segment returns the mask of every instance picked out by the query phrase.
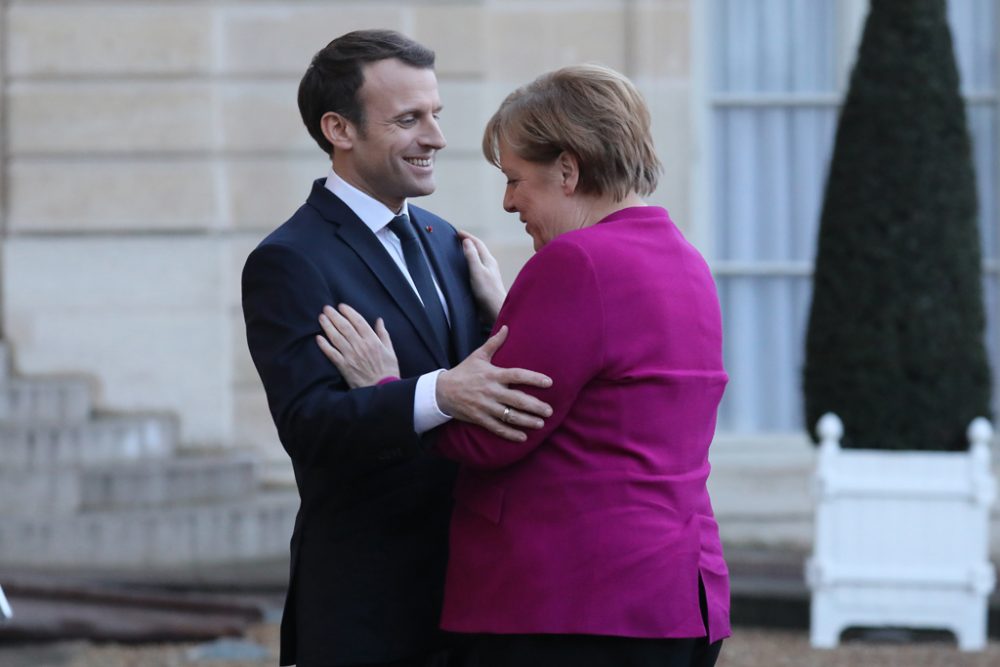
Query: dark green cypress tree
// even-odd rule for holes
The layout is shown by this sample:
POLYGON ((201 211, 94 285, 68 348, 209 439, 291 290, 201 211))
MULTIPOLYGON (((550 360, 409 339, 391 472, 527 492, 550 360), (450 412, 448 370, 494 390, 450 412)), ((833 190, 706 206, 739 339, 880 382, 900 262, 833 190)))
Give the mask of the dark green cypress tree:
POLYGON ((989 413, 990 377, 985 347, 980 252, 971 148, 944 0, 872 0, 847 98, 840 115, 821 218, 804 371, 806 420, 812 432, 820 415, 832 410, 845 421, 845 447, 921 450, 958 450, 966 447, 965 430, 972 419, 989 413))

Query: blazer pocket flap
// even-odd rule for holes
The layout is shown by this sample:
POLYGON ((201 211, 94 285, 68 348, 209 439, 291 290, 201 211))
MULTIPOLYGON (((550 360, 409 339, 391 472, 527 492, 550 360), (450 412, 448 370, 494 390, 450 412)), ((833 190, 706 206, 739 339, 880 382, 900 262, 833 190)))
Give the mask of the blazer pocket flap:
POLYGON ((495 524, 499 524, 502 514, 504 489, 466 471, 462 471, 456 480, 453 495, 457 503, 495 524))

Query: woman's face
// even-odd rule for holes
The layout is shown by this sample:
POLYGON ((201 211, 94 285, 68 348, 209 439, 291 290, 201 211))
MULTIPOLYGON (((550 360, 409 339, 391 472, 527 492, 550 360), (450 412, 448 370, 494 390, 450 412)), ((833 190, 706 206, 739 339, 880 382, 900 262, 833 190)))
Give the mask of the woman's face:
POLYGON ((571 204, 573 188, 567 189, 563 171, 558 159, 550 163, 531 162, 518 156, 505 141, 501 141, 499 147, 500 168, 508 180, 502 205, 507 212, 518 213, 527 233, 533 238, 535 252, 557 236, 574 228, 573 208, 571 204))

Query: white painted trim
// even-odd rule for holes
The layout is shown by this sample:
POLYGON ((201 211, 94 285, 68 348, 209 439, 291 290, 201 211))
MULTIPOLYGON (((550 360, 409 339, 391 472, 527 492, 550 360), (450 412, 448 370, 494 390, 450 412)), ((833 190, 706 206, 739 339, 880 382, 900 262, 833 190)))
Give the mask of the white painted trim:
POLYGON ((713 107, 835 107, 841 103, 841 95, 837 93, 821 94, 784 94, 764 93, 762 94, 721 94, 713 95, 710 102, 713 107))
MULTIPOLYGON (((717 261, 712 264, 712 270, 714 274, 728 276, 738 275, 755 276, 763 275, 786 276, 807 276, 813 274, 813 263, 809 261, 717 261)), ((983 260, 982 271, 986 274, 1000 274, 1000 259, 983 260)))
POLYGON ((692 148, 691 215, 690 240, 702 253, 710 264, 714 262, 716 245, 715 230, 712 223, 714 219, 710 189, 713 148, 712 133, 712 122, 713 108, 711 98, 712 85, 710 47, 712 41, 708 32, 712 27, 710 1, 691 0, 691 97, 694 144, 692 148))
MULTIPOLYGON (((757 107, 835 107, 841 104, 843 96, 839 93, 819 94, 785 94, 766 93, 762 94, 715 94, 710 96, 709 103, 712 108, 757 107)), ((1000 96, 990 91, 973 91, 962 95, 966 104, 973 105, 986 105, 999 103, 1000 96)))
MULTIPOLYGON (((966 100, 994 104, 994 137, 1000 137, 1000 67, 994 66, 993 94, 980 96, 976 93, 968 95, 966 100)), ((984 260, 984 272, 988 273, 997 285, 994 307, 994 312, 1000 313, 1000 256, 984 260)), ((994 414, 1000 414, 1000 368, 992 368, 993 378, 993 406, 994 414)), ((994 35, 1000 35, 1000 0, 994 0, 994 35)), ((994 185, 995 198, 1000 202, 1000 169, 997 169, 994 185)), ((1000 140, 998 140, 993 157, 994 163, 1000 163, 1000 140)), ((991 352, 989 347, 998 345, 996 341, 986 341, 987 353, 991 352)), ((995 441, 1000 445, 1000 438, 995 441)), ((999 219, 993 223, 1000 223, 999 219)))
POLYGON ((976 105, 981 104, 997 104, 1000 100, 1000 95, 995 91, 968 91, 961 94, 967 104, 972 104, 976 105))
POLYGON ((714 274, 728 276, 739 275, 754 276, 808 276, 813 274, 813 263, 809 261, 718 261, 711 266, 714 274))

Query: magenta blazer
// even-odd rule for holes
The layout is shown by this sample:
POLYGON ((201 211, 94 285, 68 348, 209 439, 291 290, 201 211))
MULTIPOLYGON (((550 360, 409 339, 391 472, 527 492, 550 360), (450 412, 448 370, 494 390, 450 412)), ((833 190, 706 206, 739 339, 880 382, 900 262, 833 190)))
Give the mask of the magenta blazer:
POLYGON ((635 207, 616 212, 596 225, 560 235, 531 258, 514 282, 495 325, 509 325, 509 338, 492 360, 501 367, 528 367, 554 378, 551 390, 528 390, 551 404, 555 413, 523 443, 507 442, 481 428, 452 421, 437 444, 441 454, 463 463, 456 483, 442 627, 450 631, 474 633, 564 633, 656 638, 702 637, 706 634, 699 606, 699 574, 703 581, 708 602, 709 638, 712 642, 730 635, 728 573, 706 485, 709 470, 708 453, 727 376, 723 369, 720 309, 715 286, 706 263, 660 207, 635 207))

